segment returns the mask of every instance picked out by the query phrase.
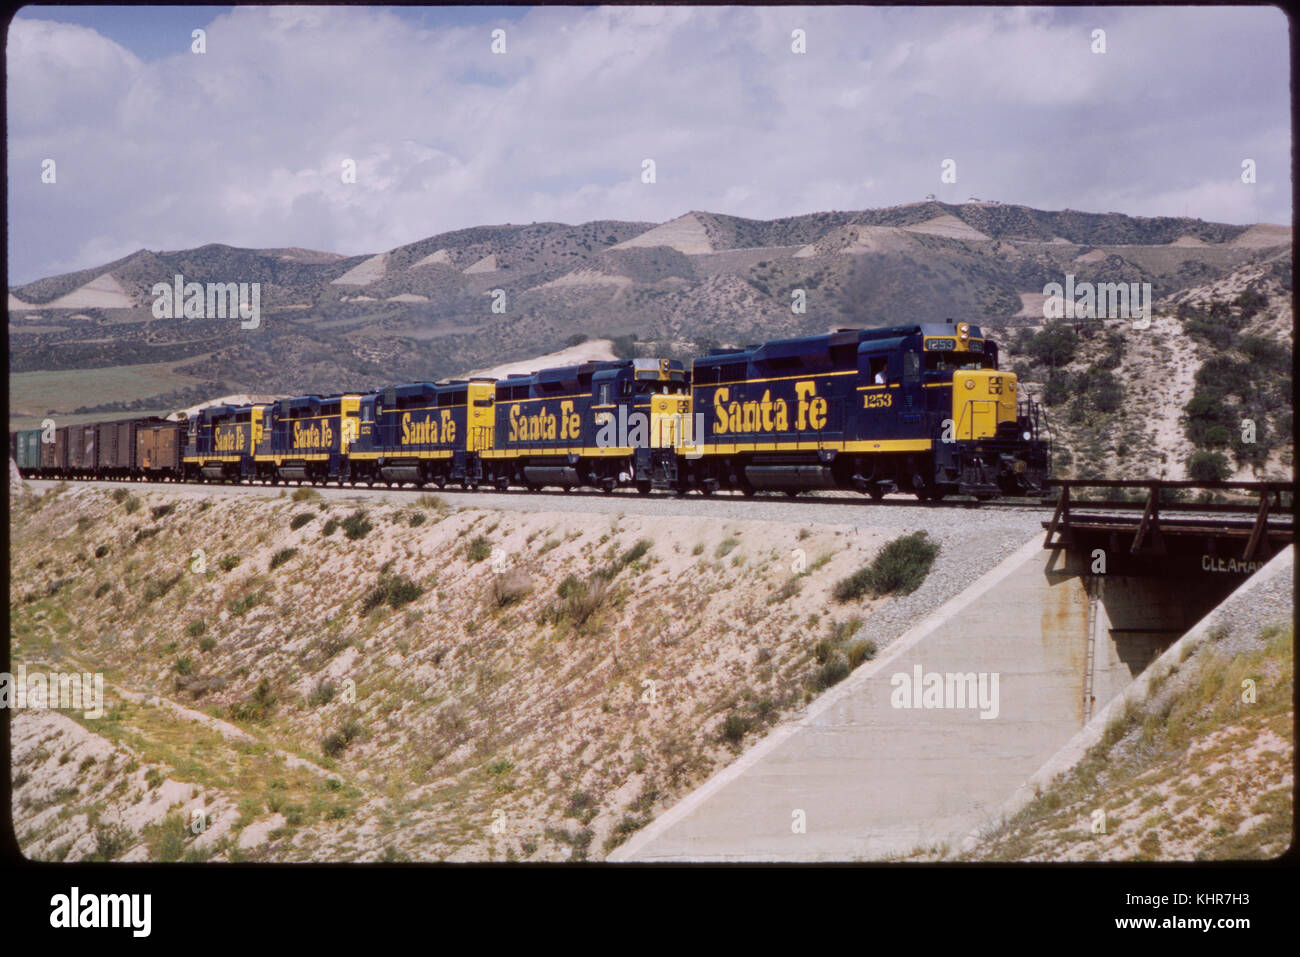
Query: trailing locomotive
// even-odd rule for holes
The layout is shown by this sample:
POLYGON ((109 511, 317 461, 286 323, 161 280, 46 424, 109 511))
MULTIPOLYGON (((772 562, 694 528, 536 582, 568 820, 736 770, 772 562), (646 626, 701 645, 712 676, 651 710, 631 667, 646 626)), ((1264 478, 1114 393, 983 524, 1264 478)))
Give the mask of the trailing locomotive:
POLYGON ((1039 406, 1019 389, 1016 374, 998 369, 998 347, 975 326, 950 320, 776 341, 696 358, 688 372, 677 359, 649 358, 582 363, 518 376, 397 385, 371 392, 285 398, 268 404, 206 407, 183 423, 148 418, 11 434, 11 453, 21 473, 32 477, 414 485, 540 489, 544 487, 692 491, 780 491, 790 495, 818 489, 853 489, 877 499, 897 490, 934 500, 955 493, 983 498, 1039 492, 1050 469, 1050 445, 1039 406))

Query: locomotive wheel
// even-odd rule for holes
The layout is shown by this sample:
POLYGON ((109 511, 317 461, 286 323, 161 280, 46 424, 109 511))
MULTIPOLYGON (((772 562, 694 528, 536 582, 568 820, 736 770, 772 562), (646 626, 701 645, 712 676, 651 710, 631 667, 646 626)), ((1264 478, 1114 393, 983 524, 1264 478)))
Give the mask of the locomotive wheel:
POLYGON ((755 497, 756 489, 747 485, 742 487, 741 491, 745 498, 755 497))
POLYGON ((800 494, 799 490, 785 490, 785 495, 789 498, 796 498, 800 494))
POLYGON ((884 489, 876 486, 873 486, 867 491, 872 500, 877 502, 882 501, 886 493, 884 489))
POLYGON ((652 490, 652 483, 647 480, 640 480, 636 482, 636 489, 638 493, 643 496, 648 496, 652 490))

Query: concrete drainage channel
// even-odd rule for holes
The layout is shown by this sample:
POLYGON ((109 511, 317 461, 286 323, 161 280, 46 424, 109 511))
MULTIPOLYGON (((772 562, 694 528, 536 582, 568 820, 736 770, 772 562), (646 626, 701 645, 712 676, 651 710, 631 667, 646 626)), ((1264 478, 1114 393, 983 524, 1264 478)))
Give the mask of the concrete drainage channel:
MULTIPOLYGON (((1185 643, 1204 639, 1207 615, 1238 581, 1207 592, 1203 583, 1114 577, 1099 588, 1078 557, 1045 548, 1039 535, 888 646, 880 659, 863 666, 812 704, 801 717, 778 728, 610 855, 609 861, 851 861, 896 858, 917 849, 967 844, 1032 797, 1033 789, 1078 761, 1128 695, 1142 695, 1156 654, 1177 655, 1185 643)), ((1237 591, 1290 567, 1292 549, 1286 548, 1237 591)))

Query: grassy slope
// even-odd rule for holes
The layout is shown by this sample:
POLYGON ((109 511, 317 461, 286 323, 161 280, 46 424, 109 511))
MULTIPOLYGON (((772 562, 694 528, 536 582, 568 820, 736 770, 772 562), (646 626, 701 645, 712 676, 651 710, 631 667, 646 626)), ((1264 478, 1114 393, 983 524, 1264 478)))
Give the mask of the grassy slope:
POLYGON ((1292 843, 1294 739, 1293 732, 1293 630, 1266 629, 1255 650, 1229 657, 1209 642, 1154 682, 1151 697, 1141 706, 1132 706, 1106 730, 1104 737, 1072 771, 963 859, 985 861, 1198 860, 1263 859, 1279 855, 1292 843), (1254 681, 1258 693, 1253 703, 1244 702, 1243 681, 1254 681), (1105 813, 1105 833, 1093 833, 1094 813, 1105 813))
POLYGON ((847 673, 857 614, 869 615, 873 600, 830 603, 829 589, 884 544, 883 533, 846 541, 835 529, 446 509, 436 499, 367 509, 373 529, 354 542, 326 525, 347 518, 353 505, 217 497, 72 488, 43 497, 11 499, 12 642, 15 659, 34 669, 72 668, 105 673, 107 717, 21 712, 15 812, 22 847, 38 857, 116 856, 288 860, 569 858, 601 855, 738 753, 749 741, 847 673), (366 599, 398 574, 420 590, 411 602, 384 603, 366 612, 366 599), (176 824, 197 805, 211 808, 213 831, 197 838, 176 824), (584 586, 560 596, 557 585, 571 575, 584 586), (791 570, 794 548, 806 550, 806 570, 791 570), (191 569, 195 548, 205 549, 206 570, 191 569), (271 559, 286 547, 299 549, 272 570, 271 559), (307 512, 314 516, 295 530, 289 520, 307 512), (81 776, 70 772, 98 754, 81 776), (119 820, 132 826, 113 839, 119 820))

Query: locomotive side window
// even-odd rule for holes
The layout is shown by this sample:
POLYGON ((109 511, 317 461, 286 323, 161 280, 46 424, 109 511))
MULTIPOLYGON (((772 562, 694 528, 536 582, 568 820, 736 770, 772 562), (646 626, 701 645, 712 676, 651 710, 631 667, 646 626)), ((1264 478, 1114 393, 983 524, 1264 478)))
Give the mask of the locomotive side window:
POLYGON ((913 351, 903 352, 903 376, 904 382, 913 383, 919 379, 920 369, 920 359, 919 354, 913 351))
POLYGON ((869 375, 871 384, 887 384, 887 374, 888 358, 884 356, 870 358, 869 367, 869 375))
POLYGON ((719 370, 719 381, 724 382, 737 381, 741 381, 746 378, 747 368, 747 364, 742 362, 740 363, 731 363, 721 366, 719 370))
POLYGON ((611 384, 606 382, 600 384, 599 388, 598 403, 604 405, 611 404, 611 384))

